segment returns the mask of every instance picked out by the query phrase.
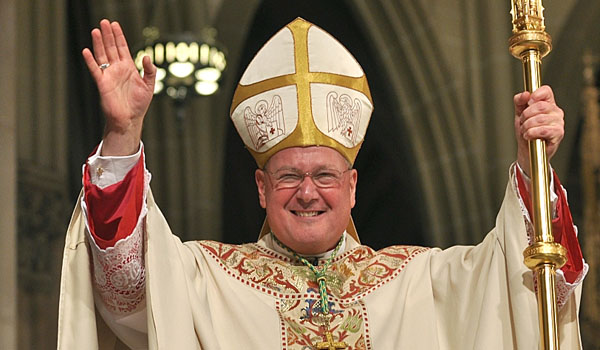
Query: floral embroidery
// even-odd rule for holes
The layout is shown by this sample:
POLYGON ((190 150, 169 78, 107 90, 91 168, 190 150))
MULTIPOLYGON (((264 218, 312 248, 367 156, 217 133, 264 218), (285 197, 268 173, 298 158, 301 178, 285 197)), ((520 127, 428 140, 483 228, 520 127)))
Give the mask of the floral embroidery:
MULTIPOLYGON (((314 299, 309 299, 305 300, 299 304, 289 305, 280 302, 277 306, 277 310, 280 316, 285 331, 282 335, 282 349, 313 349, 314 344, 323 341, 324 327, 325 320, 319 312, 312 313, 310 317, 306 317, 306 310, 315 307, 319 303, 318 296, 314 299), (303 303, 305 307, 301 307, 303 303)), ((367 319, 366 310, 362 301, 357 301, 346 305, 338 304, 332 311, 333 316, 330 321, 330 330, 333 336, 336 341, 344 342, 349 346, 348 349, 366 349, 365 340, 366 328, 362 319, 367 319)))
MULTIPOLYGON (((311 271, 305 266, 288 258, 281 256, 256 244, 233 245, 210 241, 202 241, 198 243, 221 263, 228 273, 243 280, 253 282, 257 288, 273 291, 283 296, 291 297, 299 293, 311 293, 318 294, 318 286, 311 271)), ((349 302, 361 297, 384 284, 398 275, 404 266, 416 255, 429 249, 421 247, 409 246, 392 246, 381 250, 377 252, 367 246, 359 246, 343 254, 335 259, 326 275, 328 288, 330 295, 345 302, 349 302)))
MULTIPOLYGON (((313 274, 308 268, 300 263, 255 244, 233 245, 210 241, 200 241, 200 246, 214 258, 228 274, 262 292, 277 297, 276 308, 282 325, 282 349, 312 349, 317 342, 323 341, 324 327, 324 319, 320 312, 321 308, 318 287, 313 274)), ((367 310, 362 300, 365 296, 396 277, 413 257, 430 249, 411 246, 393 246, 377 251, 365 246, 359 246, 335 258, 326 274, 331 314, 330 329, 336 341, 345 342, 349 349, 371 349, 371 342, 369 337, 367 310)))

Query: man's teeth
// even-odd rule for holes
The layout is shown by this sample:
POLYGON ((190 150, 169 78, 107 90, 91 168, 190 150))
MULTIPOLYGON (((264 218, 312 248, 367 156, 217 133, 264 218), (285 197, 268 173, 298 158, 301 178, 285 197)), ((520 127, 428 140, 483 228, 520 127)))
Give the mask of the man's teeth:
POLYGON ((321 213, 318 211, 314 211, 306 212, 294 211, 295 215, 303 217, 310 217, 319 215, 321 213))

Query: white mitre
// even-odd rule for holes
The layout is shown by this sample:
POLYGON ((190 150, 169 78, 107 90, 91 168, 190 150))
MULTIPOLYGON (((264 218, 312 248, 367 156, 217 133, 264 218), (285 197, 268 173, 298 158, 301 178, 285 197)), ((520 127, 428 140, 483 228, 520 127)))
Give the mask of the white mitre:
MULTIPOLYGON (((323 146, 333 148, 353 164, 364 138, 371 116, 373 105, 366 77, 361 67, 349 51, 327 32, 302 18, 297 18, 279 31, 259 50, 243 74, 234 95, 230 111, 231 118, 241 138, 261 169, 272 155, 285 148, 296 147, 323 146)), ((351 218, 346 230, 357 242, 360 242, 351 218)), ((259 237, 271 232, 267 220, 265 221, 259 237)))
POLYGON ((324 30, 298 17, 279 31, 259 50, 243 74, 234 95, 230 112, 234 124, 244 143, 256 161, 259 168, 263 167, 272 155, 283 149, 291 147, 324 146, 335 149, 353 164, 364 138, 373 108, 373 104, 365 74, 355 58, 334 38, 324 30))

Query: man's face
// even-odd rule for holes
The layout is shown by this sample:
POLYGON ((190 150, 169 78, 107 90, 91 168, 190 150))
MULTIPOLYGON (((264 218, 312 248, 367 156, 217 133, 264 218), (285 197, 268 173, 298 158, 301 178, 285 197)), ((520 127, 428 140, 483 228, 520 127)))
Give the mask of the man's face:
POLYGON ((326 147, 292 147, 278 152, 270 158, 265 168, 266 172, 258 169, 255 174, 261 206, 266 209, 269 226, 279 240, 297 253, 309 255, 322 253, 335 247, 341 235, 349 223, 351 210, 355 204, 355 193, 357 177, 357 171, 353 169, 347 171, 349 166, 344 157, 333 149, 326 147), (333 187, 323 188, 318 187, 310 176, 305 176, 296 188, 276 188, 277 178, 275 174, 284 171, 291 171, 300 174, 310 173, 314 174, 328 169, 336 170, 341 174, 338 181, 333 187))

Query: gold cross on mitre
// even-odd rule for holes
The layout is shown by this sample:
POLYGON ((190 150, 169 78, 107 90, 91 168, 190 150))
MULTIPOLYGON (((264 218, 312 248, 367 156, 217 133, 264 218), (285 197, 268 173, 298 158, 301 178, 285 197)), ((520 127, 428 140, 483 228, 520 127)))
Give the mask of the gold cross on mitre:
POLYGON ((334 342, 332 334, 328 329, 325 334, 326 341, 317 343, 316 348, 319 350, 341 350, 346 349, 347 345, 345 342, 334 342))

